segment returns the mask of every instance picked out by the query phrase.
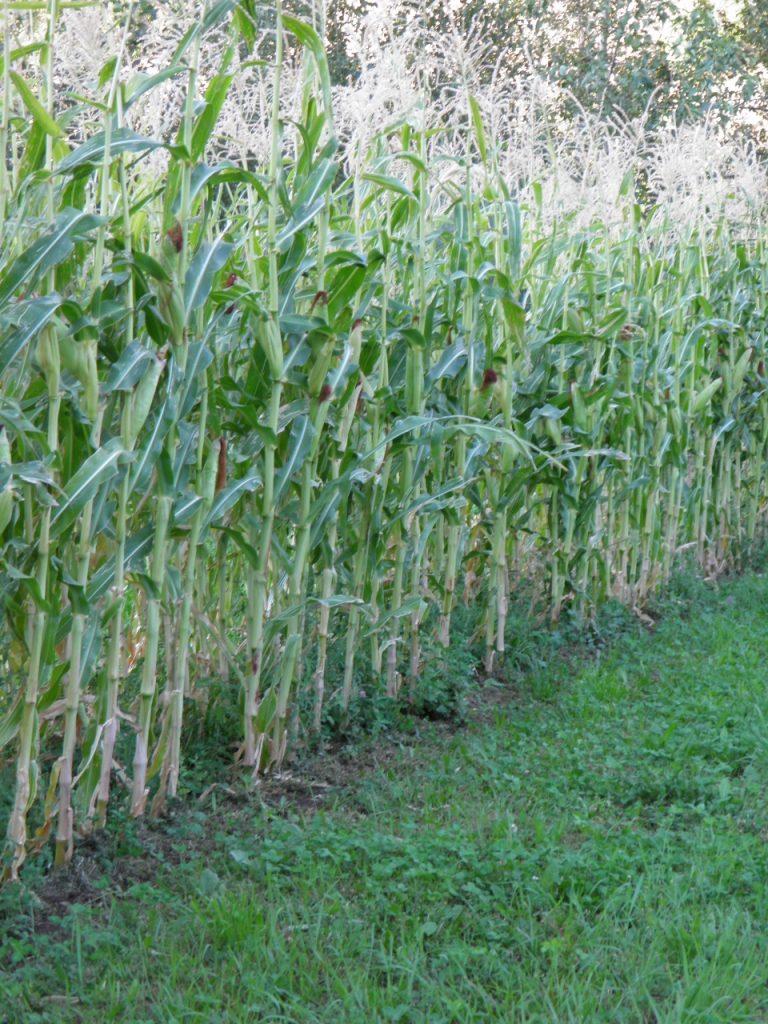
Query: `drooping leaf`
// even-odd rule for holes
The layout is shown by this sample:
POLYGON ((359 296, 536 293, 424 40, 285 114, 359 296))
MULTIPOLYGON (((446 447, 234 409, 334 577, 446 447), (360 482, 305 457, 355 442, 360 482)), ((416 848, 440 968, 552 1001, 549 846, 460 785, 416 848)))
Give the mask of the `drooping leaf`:
POLYGON ((190 314, 201 306, 207 298, 210 292, 215 274, 222 269, 233 249, 233 245, 219 239, 213 243, 203 242, 193 258, 185 277, 184 292, 185 315, 188 321, 190 314))
MULTIPOLYGON (((223 161, 215 165, 199 164, 193 170, 190 183, 190 202, 193 202, 203 189, 220 184, 233 182, 240 184, 246 184, 252 188, 263 202, 268 202, 268 194, 262 179, 256 174, 228 161, 223 161)), ((174 211, 178 214, 180 199, 178 196, 174 204, 174 211)))
POLYGON ((36 298, 19 305, 18 309, 21 313, 17 320, 17 324, 7 339, 0 347, 0 376, 6 370, 25 347, 53 317, 61 305, 61 297, 55 293, 50 293, 40 298, 36 298))
POLYGON ((175 526, 181 525, 191 519, 202 504, 203 500, 201 496, 191 491, 189 491, 181 495, 173 507, 173 522, 175 526))
POLYGON ((362 175, 363 180, 376 184, 385 189, 395 192, 400 195, 412 199, 416 198, 413 192, 402 182, 398 179, 392 176, 369 172, 362 175))
POLYGON ((123 107, 124 111, 131 107, 143 95, 170 78, 188 71, 183 65, 174 64, 152 75, 138 75, 128 85, 127 95, 123 107))
POLYGON ((22 77, 16 71, 10 70, 9 75, 25 106, 35 122, 45 133, 55 138, 63 136, 64 130, 47 111, 43 104, 39 101, 30 87, 22 77))
POLYGON ((54 224, 16 259, 0 281, 0 308, 24 284, 30 289, 40 277, 66 259, 72 253, 75 243, 104 222, 102 218, 78 209, 66 208, 58 215, 54 224))
POLYGON ((326 202, 325 194, 331 186, 336 174, 337 166, 334 161, 325 158, 318 163, 296 197, 290 219, 279 233, 276 244, 280 251, 286 251, 288 244, 295 235, 316 219, 326 202))
POLYGON ((118 472, 119 460, 124 453, 120 438, 113 438, 91 455, 82 465, 64 487, 63 495, 51 521, 51 537, 58 536, 69 526, 88 501, 94 497, 100 485, 118 472))
POLYGON ((105 395, 115 391, 129 391, 143 377, 148 365, 154 357, 152 352, 138 342, 134 341, 127 346, 118 359, 112 366, 104 387, 105 395))
POLYGON ((331 81, 329 67, 324 45, 320 36, 310 25, 290 15, 284 14, 282 19, 285 29, 293 34, 312 54, 320 77, 323 96, 324 106, 327 113, 332 112, 331 81))
POLYGON ((435 365, 428 371, 427 378, 428 383, 434 383, 444 378, 452 379, 460 372, 467 360, 467 351, 463 341, 458 341, 444 349, 435 365))
MULTIPOLYGON (((125 568, 128 569, 142 562, 151 551, 154 538, 154 530, 152 526, 147 525, 126 540, 125 551, 125 568)), ((116 566, 114 556, 94 573, 86 590, 86 596, 89 603, 94 604, 107 593, 115 578, 116 566)))
POLYGON ((161 148, 166 148, 172 153, 177 152, 177 148, 139 134, 127 128, 121 128, 113 130, 108 139, 104 132, 97 133, 58 163, 56 174, 69 174, 86 166, 99 165, 103 162, 108 146, 110 157, 113 158, 123 153, 145 153, 161 148))
POLYGON ((235 506, 242 496, 247 493, 252 493, 261 483, 260 477, 254 472, 234 482, 220 491, 215 497, 209 513, 205 521, 206 526, 219 522, 230 509, 235 506))
POLYGON ((315 435, 315 431, 309 415, 304 414, 296 417, 293 421, 289 438, 288 453, 285 461, 276 475, 274 498, 276 503, 293 476, 301 467, 311 448, 315 435))

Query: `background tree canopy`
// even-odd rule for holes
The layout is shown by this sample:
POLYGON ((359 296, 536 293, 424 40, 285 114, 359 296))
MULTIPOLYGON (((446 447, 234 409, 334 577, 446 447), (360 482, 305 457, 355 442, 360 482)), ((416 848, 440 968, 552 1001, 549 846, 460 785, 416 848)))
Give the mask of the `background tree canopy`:
MULTIPOLYGON (((393 32, 403 29, 408 22, 418 18, 438 35, 451 32, 472 33, 484 49, 486 74, 502 71, 514 76, 532 72, 571 93, 573 105, 609 117, 621 113, 633 118, 647 111, 651 124, 713 115, 729 130, 748 131, 764 143, 768 111, 768 0, 742 0, 738 2, 697 0, 527 0, 423 0, 417 5, 396 0, 388 5, 393 32)), ((334 80, 341 83, 360 73, 360 62, 349 42, 355 26, 382 4, 376 0, 328 0, 326 18, 326 37, 334 80)))

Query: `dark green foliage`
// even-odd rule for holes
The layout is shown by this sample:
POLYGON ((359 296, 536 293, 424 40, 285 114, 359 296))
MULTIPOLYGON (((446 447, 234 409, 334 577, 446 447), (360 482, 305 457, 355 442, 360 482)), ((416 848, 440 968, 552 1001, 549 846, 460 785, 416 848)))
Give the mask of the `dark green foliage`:
POLYGON ((446 652, 433 645, 425 652, 424 666, 409 700, 408 709, 413 714, 431 719, 459 722, 465 721, 469 693, 474 684, 478 661, 471 651, 456 644, 446 652))
POLYGON ((324 708, 323 721, 323 733, 326 740, 339 741, 349 748, 349 756, 354 756, 356 744, 368 737, 376 738, 396 730, 401 726, 400 704, 387 696, 383 684, 379 682, 366 685, 365 689, 359 689, 345 712, 339 700, 329 702, 324 708))

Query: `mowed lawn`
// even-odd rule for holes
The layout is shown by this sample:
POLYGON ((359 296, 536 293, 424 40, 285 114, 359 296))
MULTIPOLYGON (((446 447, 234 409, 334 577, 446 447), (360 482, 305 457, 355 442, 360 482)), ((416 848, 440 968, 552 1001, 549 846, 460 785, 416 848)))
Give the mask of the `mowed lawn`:
POLYGON ((218 790, 151 830, 113 821, 108 844, 80 856, 68 881, 39 880, 1 893, 0 1019, 8 1024, 115 1021, 146 1024, 297 1024, 567 1022, 576 1024, 768 1021, 768 698, 768 579, 756 574, 712 588, 697 584, 667 600, 654 628, 632 623, 605 649, 588 659, 559 657, 505 686, 487 686, 466 727, 451 731, 427 724, 390 740, 377 765, 330 789, 317 807, 261 802, 258 791, 238 802, 218 790), (51 917, 52 884, 77 893, 77 872, 88 874, 89 905, 63 903, 51 917))

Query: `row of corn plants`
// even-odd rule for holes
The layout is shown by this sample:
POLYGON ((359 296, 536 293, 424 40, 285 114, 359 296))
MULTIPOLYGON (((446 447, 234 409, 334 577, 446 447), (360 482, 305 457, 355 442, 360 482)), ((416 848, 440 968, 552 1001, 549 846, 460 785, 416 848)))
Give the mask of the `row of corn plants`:
POLYGON ((463 145, 441 150, 443 132, 425 116, 380 130, 348 174, 340 158, 328 69, 318 32, 280 6, 271 12, 270 158, 259 166, 216 159, 217 119, 234 77, 233 58, 253 49, 262 12, 252 0, 200 4, 200 18, 181 39, 168 68, 126 84, 117 52, 99 79, 101 130, 77 138, 84 100, 72 88, 63 102, 51 70, 63 0, 5 4, 0 182, 0 755, 16 774, 7 810, 6 878, 16 878, 28 853, 54 843, 56 864, 70 860, 76 835, 103 826, 116 799, 134 815, 159 814, 180 787, 185 713, 207 701, 206 681, 217 676, 240 693, 241 743, 234 756, 251 773, 280 767, 292 742, 320 729, 328 707, 348 711, 362 684, 397 698, 414 693, 425 660, 450 647, 454 611, 467 601, 481 608, 486 672, 503 662, 510 597, 523 581, 533 586, 537 611, 556 621, 566 610, 587 617, 610 596, 637 607, 668 578, 678 552, 690 549, 708 571, 739 562, 765 521, 768 397, 764 333, 768 267, 758 209, 748 225, 719 216, 683 226, 627 197, 621 227, 548 219, 539 203, 522 203, 501 169, 504 139, 490 136, 479 104, 467 88, 452 109, 450 131, 463 145), (129 128, 130 107, 171 77, 186 83, 175 139, 152 139, 129 128), (290 61, 301 61, 300 118, 286 118, 280 88, 290 61), (212 31, 222 40, 219 71, 200 81, 200 47, 212 31), (36 19, 40 41, 14 49, 12 26, 20 8, 36 19), (144 168, 158 150, 166 156, 162 175, 144 168))

